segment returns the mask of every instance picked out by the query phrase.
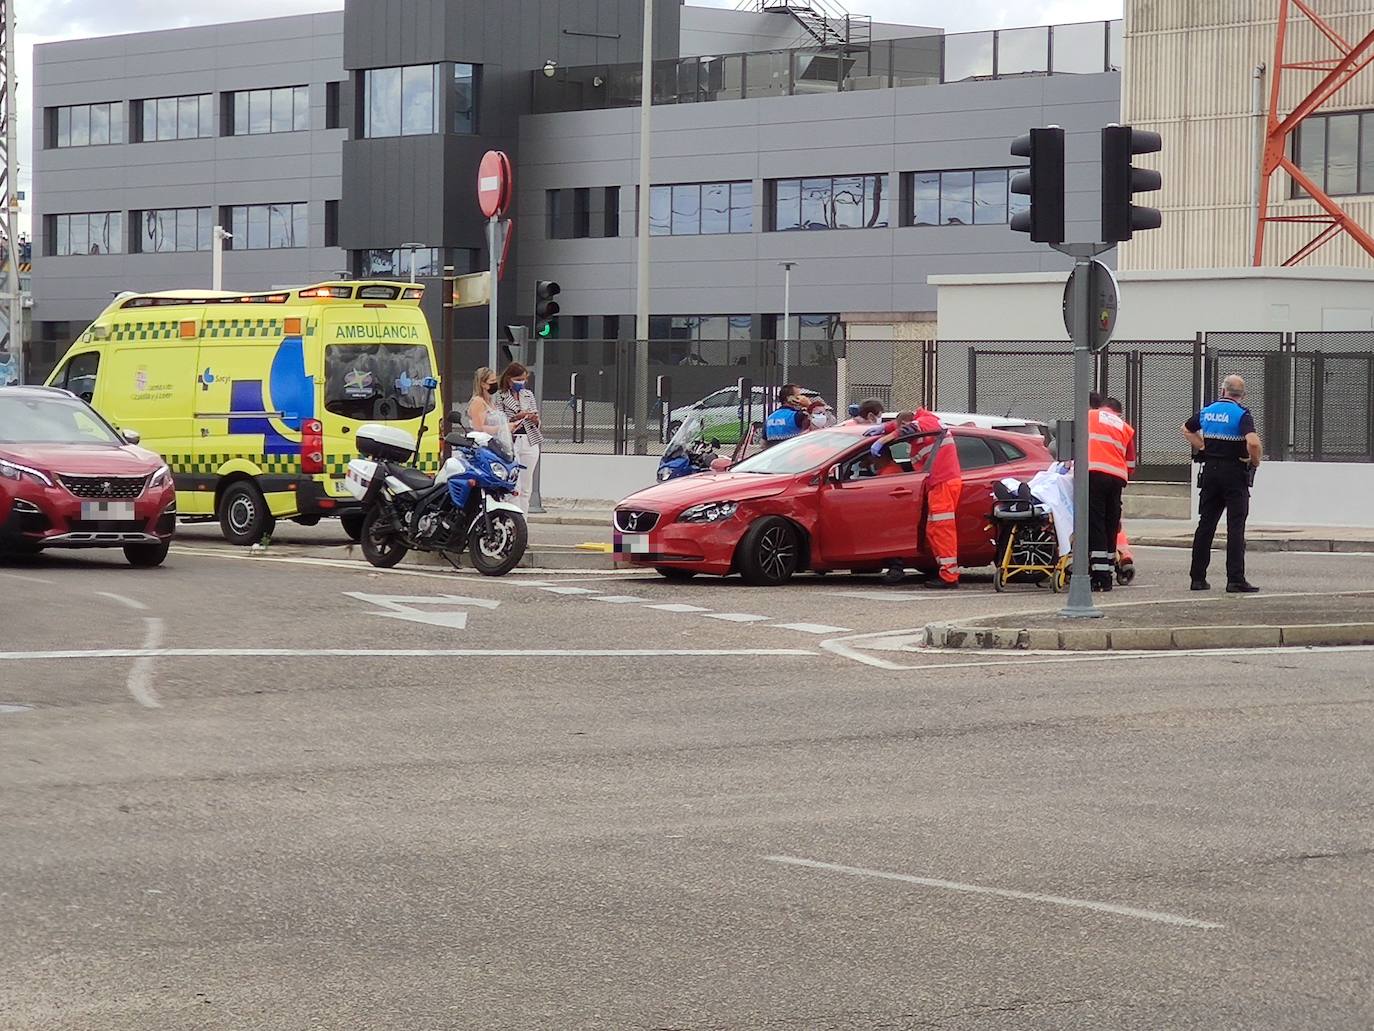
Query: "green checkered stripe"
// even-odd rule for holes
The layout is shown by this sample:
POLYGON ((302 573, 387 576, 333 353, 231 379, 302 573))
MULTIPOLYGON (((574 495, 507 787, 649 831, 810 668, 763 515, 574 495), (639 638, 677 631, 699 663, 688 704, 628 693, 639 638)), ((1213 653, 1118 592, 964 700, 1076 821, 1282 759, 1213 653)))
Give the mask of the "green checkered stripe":
POLYGON ((163 458, 175 474, 214 475, 227 463, 234 460, 246 461, 256 466, 262 473, 276 475, 298 474, 300 470, 300 455, 266 455, 259 453, 201 453, 197 454, 165 454, 163 458))
POLYGON ((111 326, 110 339, 116 341, 143 341, 179 338, 179 320, 163 320, 161 321, 138 321, 118 323, 111 326))
POLYGON ((279 338, 285 335, 283 320, 278 318, 241 319, 233 318, 223 319, 207 319, 203 325, 202 336, 207 339, 244 338, 279 338))
MULTIPOLYGON (((349 462, 358 456, 354 454, 348 455, 325 455, 325 462, 326 475, 334 478, 341 479, 346 476, 349 462)), ((432 475, 437 474, 441 466, 440 458, 437 453, 425 453, 416 462, 412 463, 415 468, 432 475)))

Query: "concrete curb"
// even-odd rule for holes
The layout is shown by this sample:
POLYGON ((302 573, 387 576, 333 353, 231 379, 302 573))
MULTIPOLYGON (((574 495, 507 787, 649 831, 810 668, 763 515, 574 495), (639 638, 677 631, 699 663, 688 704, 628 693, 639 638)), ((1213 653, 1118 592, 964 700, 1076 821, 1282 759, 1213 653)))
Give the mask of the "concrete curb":
POLYGON ((596 527, 602 529, 609 529, 611 525, 611 517, 610 512, 600 516, 590 513, 582 515, 552 512, 532 513, 527 516, 527 523, 531 525, 554 525, 596 527))
POLYGON ((979 650, 1088 651, 1151 651, 1216 649, 1251 647, 1299 647, 1361 645, 1374 644, 1374 623, 1354 623, 1260 626, 1161 627, 1054 629, 1008 628, 933 622, 924 628, 924 646, 937 648, 979 650))
MULTIPOLYGON (((1318 538, 1253 538, 1247 539, 1247 552, 1254 553, 1294 552, 1299 553, 1341 553, 1374 552, 1374 540, 1342 540, 1318 538)), ((1156 537, 1142 536, 1131 540, 1132 547, 1154 547, 1192 549, 1192 537, 1156 537)), ((1224 536, 1218 536, 1213 545, 1213 552, 1224 552, 1226 544, 1224 536)))

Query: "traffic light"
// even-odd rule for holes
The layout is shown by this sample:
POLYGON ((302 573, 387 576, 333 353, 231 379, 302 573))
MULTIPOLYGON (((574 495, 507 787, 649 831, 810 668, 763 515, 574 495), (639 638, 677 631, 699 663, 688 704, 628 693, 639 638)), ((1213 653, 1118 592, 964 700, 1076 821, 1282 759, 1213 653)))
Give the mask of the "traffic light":
POLYGON ((1161 190, 1162 178, 1159 171, 1134 167, 1131 162, 1134 155, 1156 153, 1162 150, 1161 134, 1112 124, 1102 130, 1102 193, 1101 226, 1102 240, 1107 243, 1130 240, 1135 232, 1156 229, 1162 225, 1162 215, 1158 209, 1132 204, 1133 194, 1161 190))
POLYGON ((553 320, 559 315, 560 306, 552 299, 562 292, 558 282, 548 281, 537 281, 534 324, 536 335, 547 338, 554 334, 553 320))
POLYGON ((1029 233, 1031 241, 1042 243, 1059 244, 1064 242, 1065 208, 1065 132, 1057 127, 1031 129, 1028 134, 1014 140, 1010 149, 1011 155, 1029 159, 1029 168, 1011 178, 1010 193, 1030 197, 1029 210, 1012 215, 1009 226, 1013 231, 1029 233))

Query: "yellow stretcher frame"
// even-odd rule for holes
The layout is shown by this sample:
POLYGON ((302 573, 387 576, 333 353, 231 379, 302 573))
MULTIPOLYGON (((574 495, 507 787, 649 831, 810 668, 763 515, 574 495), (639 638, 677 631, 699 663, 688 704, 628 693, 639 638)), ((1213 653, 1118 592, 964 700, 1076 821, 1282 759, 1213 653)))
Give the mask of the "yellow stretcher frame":
POLYGON ((1033 526, 1037 529, 1046 528, 1054 536, 1054 524, 1052 515, 1043 524, 1026 521, 1011 521, 1006 543, 999 556, 994 568, 994 590, 999 593, 1004 593, 1012 577, 1023 574, 1042 574, 1049 578, 1052 590, 1056 593, 1062 592, 1067 585, 1073 555, 1059 555, 1056 536, 1056 561, 1051 564, 1020 564, 1012 562, 1012 557, 1018 537, 1024 528, 1033 526))

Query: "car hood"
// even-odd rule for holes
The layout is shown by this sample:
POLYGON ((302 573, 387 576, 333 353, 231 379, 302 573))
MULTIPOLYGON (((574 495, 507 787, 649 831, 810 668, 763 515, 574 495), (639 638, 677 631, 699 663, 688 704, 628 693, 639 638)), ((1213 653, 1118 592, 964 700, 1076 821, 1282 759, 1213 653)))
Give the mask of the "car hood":
POLYGON ((784 491, 797 477, 790 474, 771 475, 723 472, 719 473, 703 473, 679 478, 649 487, 622 500, 617 507, 638 507, 655 511, 667 511, 712 501, 746 501, 776 496, 784 491))
POLYGON ((150 451, 129 445, 75 444, 36 444, 26 443, 22 445, 0 443, 0 457, 49 472, 83 475, 104 475, 123 476, 146 475, 156 470, 161 464, 160 458, 150 451))

